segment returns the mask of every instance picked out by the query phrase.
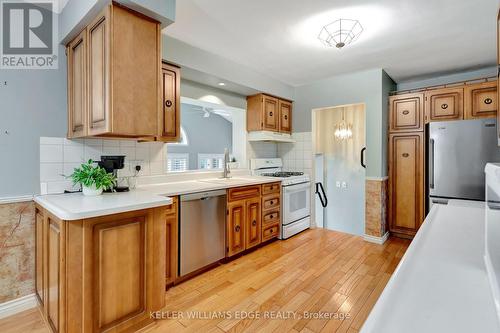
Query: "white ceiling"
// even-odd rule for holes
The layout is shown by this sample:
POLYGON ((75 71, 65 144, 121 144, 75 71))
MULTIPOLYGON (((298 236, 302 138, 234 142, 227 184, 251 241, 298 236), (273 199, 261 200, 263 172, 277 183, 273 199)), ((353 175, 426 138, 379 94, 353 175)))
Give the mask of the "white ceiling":
POLYGON ((384 68, 394 80, 401 81, 434 73, 441 73, 494 65, 496 57, 496 19, 498 7, 498 0, 371 0, 177 0, 176 22, 163 30, 166 34, 192 45, 248 66, 291 85, 300 85, 333 75, 372 68, 384 68), (340 50, 325 47, 317 38, 320 27, 339 18, 359 19, 365 31, 355 43, 340 50))

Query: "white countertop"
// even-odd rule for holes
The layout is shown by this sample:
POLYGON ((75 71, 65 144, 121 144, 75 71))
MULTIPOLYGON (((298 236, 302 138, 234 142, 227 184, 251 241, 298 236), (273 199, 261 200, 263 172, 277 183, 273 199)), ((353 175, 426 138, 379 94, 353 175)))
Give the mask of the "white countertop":
POLYGON ((485 226, 484 221, 484 204, 475 202, 451 200, 448 205, 434 205, 431 211, 401 261, 362 328, 361 332, 391 333, 452 332, 457 333, 464 332, 500 332, 500 324, 497 319, 494 303, 484 263, 485 226))
POLYGON ((236 187, 255 185, 269 183, 280 182, 280 179, 271 177, 255 176, 237 176, 239 177, 229 178, 228 180, 212 178, 187 181, 173 182, 159 184, 145 185, 138 186, 138 189, 144 190, 159 195, 170 196, 194 193, 231 188, 236 187))
POLYGON ((76 220, 137 210, 158 207, 172 204, 172 199, 165 196, 160 196, 147 191, 139 190, 132 190, 128 192, 114 193, 104 193, 99 196, 85 196, 81 193, 59 194, 37 196, 33 199, 39 204, 57 217, 63 220, 76 220))
POLYGON ((276 182, 280 180, 271 177, 253 176, 240 176, 227 179, 209 178, 189 181, 173 182, 138 186, 138 188, 129 192, 113 193, 105 193, 101 196, 87 197, 80 193, 47 195, 37 196, 33 200, 62 220, 75 220, 113 214, 130 211, 157 207, 172 204, 172 199, 167 196, 179 195, 253 185, 276 182))

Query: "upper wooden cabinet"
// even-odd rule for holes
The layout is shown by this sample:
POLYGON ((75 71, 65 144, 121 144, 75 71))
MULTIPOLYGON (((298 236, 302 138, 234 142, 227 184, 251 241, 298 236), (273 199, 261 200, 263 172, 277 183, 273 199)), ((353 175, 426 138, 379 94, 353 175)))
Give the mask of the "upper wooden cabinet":
POLYGON ((287 133, 291 133, 292 128, 291 124, 292 114, 292 102, 290 101, 263 94, 252 95, 247 97, 247 131, 269 131, 287 133))
POLYGON ((166 142, 175 141, 179 141, 181 135, 180 132, 180 67, 164 62, 162 64, 162 106, 161 111, 159 114, 159 121, 161 132, 158 139, 166 142))
POLYGON ((463 98, 464 88, 444 88, 431 90, 425 92, 425 104, 426 122, 434 121, 457 120, 463 119, 463 98))
POLYGON ((493 81, 492 82, 488 82, 466 86, 464 90, 465 112, 465 119, 488 118, 492 118, 496 117, 497 111, 497 82, 493 81))
POLYGON ((279 100, 279 107, 280 123, 280 127, 279 131, 283 133, 291 133, 291 127, 292 121, 291 123, 292 109, 292 103, 288 101, 283 100, 279 100))
POLYGON ((423 131, 424 125, 424 93, 417 93, 415 94, 408 94, 392 96, 389 98, 390 108, 389 115, 390 122, 389 132, 407 131, 423 131))
POLYGON ((68 62, 68 106, 69 120, 68 137, 89 136, 118 137, 155 137, 160 133, 158 121, 161 105, 160 89, 161 85, 161 31, 159 22, 114 3, 109 5, 67 46, 68 62))
POLYGON ((68 100, 68 137, 83 137, 87 135, 88 128, 87 125, 87 83, 86 73, 87 63, 87 32, 85 28, 72 42, 68 44, 67 50, 68 100))

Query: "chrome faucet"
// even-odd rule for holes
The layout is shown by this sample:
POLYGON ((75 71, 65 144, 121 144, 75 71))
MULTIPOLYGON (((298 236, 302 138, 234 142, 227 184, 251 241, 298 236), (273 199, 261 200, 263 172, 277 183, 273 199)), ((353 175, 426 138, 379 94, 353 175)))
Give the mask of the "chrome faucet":
POLYGON ((225 149, 224 152, 224 163, 223 178, 227 179, 230 178, 231 178, 230 173, 229 162, 230 164, 229 151, 226 147, 225 149))

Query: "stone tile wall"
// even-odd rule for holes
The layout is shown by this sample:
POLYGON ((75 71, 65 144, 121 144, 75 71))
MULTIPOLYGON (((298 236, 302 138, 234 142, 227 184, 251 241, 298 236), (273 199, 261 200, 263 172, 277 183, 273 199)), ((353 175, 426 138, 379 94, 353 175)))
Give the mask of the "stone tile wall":
POLYGON ((388 181, 386 177, 382 179, 366 179, 365 194, 366 199, 365 208, 365 234, 370 236, 381 237, 388 231, 387 205, 388 195, 388 181))

